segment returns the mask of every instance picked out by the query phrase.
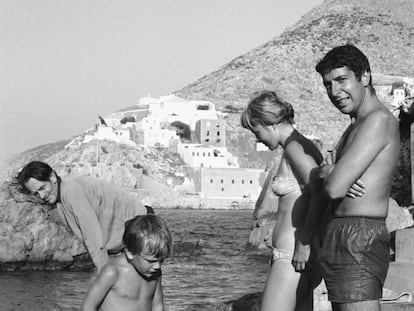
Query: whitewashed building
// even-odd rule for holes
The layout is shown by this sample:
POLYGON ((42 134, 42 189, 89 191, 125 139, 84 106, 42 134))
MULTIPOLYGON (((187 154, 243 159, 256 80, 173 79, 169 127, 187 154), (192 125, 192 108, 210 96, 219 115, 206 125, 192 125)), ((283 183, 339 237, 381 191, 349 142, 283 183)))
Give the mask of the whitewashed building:
POLYGON ((193 168, 203 167, 214 168, 230 168, 228 167, 239 168, 238 158, 234 156, 229 152, 227 151, 226 147, 221 147, 211 146, 199 144, 187 144, 179 143, 177 146, 177 152, 183 160, 187 165, 193 168))
POLYGON ((82 143, 87 143, 93 139, 104 140, 110 140, 115 142, 132 146, 136 146, 135 142, 131 138, 131 129, 125 128, 120 128, 116 129, 110 126, 105 126, 99 125, 96 130, 94 134, 85 135, 84 139, 83 139, 82 143))
POLYGON ((244 199, 256 200, 260 194, 266 175, 265 170, 240 168, 204 168, 197 169, 194 175, 195 190, 203 197, 208 198, 244 199))
POLYGON ((152 114, 149 116, 144 118, 138 123, 137 130, 140 130, 143 134, 143 145, 148 146, 153 146, 157 144, 163 147, 169 147, 171 142, 180 139, 177 135, 175 130, 170 129, 167 123, 162 121, 162 117, 160 115, 152 114))
POLYGON ((173 94, 165 96, 161 96, 158 98, 146 97, 139 99, 139 105, 148 105, 150 115, 160 117, 160 122, 166 122, 171 123, 175 121, 180 121, 189 125, 191 130, 195 131, 196 122, 201 119, 208 119, 217 120, 217 112, 213 103, 207 101, 187 100, 173 94))

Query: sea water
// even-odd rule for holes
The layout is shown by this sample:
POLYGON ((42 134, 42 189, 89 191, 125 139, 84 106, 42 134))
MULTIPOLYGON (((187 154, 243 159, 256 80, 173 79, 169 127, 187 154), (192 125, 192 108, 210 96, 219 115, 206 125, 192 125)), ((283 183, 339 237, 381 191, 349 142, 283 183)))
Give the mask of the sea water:
MULTIPOLYGON (((177 249, 177 254, 171 259, 166 261, 163 266, 163 283, 165 310, 169 311, 192 310, 213 310, 215 305, 224 302, 237 299, 246 294, 262 291, 268 269, 267 257, 245 250, 251 229, 252 215, 252 210, 202 210, 169 209, 154 211, 166 220, 174 239, 174 245, 177 249)), ((23 310, 27 311, 70 310, 78 310, 87 291, 96 276, 96 271, 21 271, 10 273, 0 272, 0 311, 23 310)))

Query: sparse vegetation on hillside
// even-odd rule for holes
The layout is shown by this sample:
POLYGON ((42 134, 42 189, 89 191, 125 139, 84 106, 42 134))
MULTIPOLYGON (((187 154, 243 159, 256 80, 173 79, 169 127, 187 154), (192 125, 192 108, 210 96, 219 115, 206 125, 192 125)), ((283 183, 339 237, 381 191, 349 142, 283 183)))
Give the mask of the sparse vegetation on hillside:
MULTIPOLYGON (((370 60, 372 72, 378 74, 414 77, 414 50, 412 46, 414 38, 414 13, 412 0, 328 0, 306 14, 294 25, 288 28, 280 35, 243 55, 238 56, 227 64, 174 93, 187 99, 208 100, 216 104, 217 109, 226 113, 227 135, 227 148, 236 156, 243 167, 265 167, 267 159, 272 157, 270 152, 255 152, 254 137, 240 126, 239 115, 252 93, 262 89, 273 89, 294 105, 296 125, 301 132, 318 138, 323 142, 322 150, 336 142, 349 121, 334 108, 329 102, 319 76, 314 69, 317 62, 325 53, 334 46, 349 43, 355 44, 364 51, 370 60)), ((135 107, 128 107, 120 111, 126 111, 135 107)))
POLYGON ((27 150, 19 154, 12 156, 1 163, 0 172, 0 181, 3 180, 10 179, 11 175, 13 174, 20 168, 27 163, 33 160, 39 160, 44 161, 49 157, 57 153, 63 149, 65 145, 69 143, 72 139, 68 139, 52 143, 38 146, 27 150))
MULTIPOLYGON (((282 34, 245 54, 237 57, 217 70, 176 92, 180 96, 191 99, 202 99, 209 100, 216 104, 221 111, 230 113, 226 120, 229 128, 233 131, 233 135, 244 137, 237 115, 253 92, 262 89, 274 89, 292 103, 295 109, 297 127, 306 134, 319 137, 324 144, 323 148, 335 143, 348 123, 348 119, 337 112, 329 102, 319 76, 314 69, 318 60, 333 46, 349 43, 353 43, 362 49, 370 59, 372 71, 379 74, 406 76, 414 76, 414 50, 409 46, 414 37, 414 12, 411 0, 392 0, 388 1, 374 0, 357 1, 353 0, 328 0, 306 14, 294 25, 285 30, 282 34)), ((240 159, 246 156, 241 148, 239 139, 227 140, 240 159)))
POLYGON ((247 148, 248 143, 254 146, 254 139, 240 127, 237 109, 229 109, 229 107, 243 107, 252 93, 261 89, 272 89, 278 92, 294 106, 296 126, 304 133, 320 139, 323 143, 322 150, 335 143, 349 122, 347 118, 336 111, 329 102, 319 76, 314 69, 317 62, 328 50, 335 46, 350 43, 357 45, 369 57, 372 72, 377 74, 414 77, 414 51, 412 47, 414 36, 414 12, 412 0, 328 0, 306 14, 294 25, 285 30, 282 34, 245 54, 237 57, 217 70, 176 92, 176 94, 185 98, 210 100, 217 105, 218 109, 228 113, 226 120, 232 138, 227 140, 229 150, 239 157, 239 162, 245 167, 265 167, 263 156, 252 148, 247 148))

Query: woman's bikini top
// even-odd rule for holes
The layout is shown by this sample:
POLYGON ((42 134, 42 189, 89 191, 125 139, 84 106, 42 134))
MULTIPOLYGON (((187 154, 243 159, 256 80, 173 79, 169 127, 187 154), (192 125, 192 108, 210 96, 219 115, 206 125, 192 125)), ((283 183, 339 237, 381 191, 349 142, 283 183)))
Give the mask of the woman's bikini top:
POLYGON ((282 160, 281 158, 281 163, 277 172, 273 179, 272 185, 272 189, 274 193, 278 196, 282 196, 296 191, 301 192, 301 186, 293 174, 289 165, 283 154, 282 160))

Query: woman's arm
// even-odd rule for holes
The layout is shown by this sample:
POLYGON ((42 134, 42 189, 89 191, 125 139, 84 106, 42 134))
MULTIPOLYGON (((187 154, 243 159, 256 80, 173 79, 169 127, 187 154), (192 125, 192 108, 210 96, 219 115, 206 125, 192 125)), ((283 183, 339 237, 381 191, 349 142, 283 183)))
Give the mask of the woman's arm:
POLYGON ((300 271, 304 270, 309 259, 311 248, 311 243, 316 232, 320 226, 327 207, 327 200, 321 195, 322 187, 322 181, 319 177, 319 163, 316 161, 321 161, 322 156, 316 152, 312 152, 312 150, 305 150, 303 146, 300 145, 290 152, 290 163, 295 175, 304 186, 303 190, 304 194, 303 195, 309 198, 307 206, 305 208, 306 210, 304 222, 302 228, 298 228, 295 239, 295 249, 292 261, 296 271, 300 271), (310 155, 312 154, 316 154, 316 159, 310 155))
POLYGON ((320 226, 323 221, 329 201, 322 195, 322 181, 319 177, 319 168, 314 168, 311 173, 311 177, 307 189, 310 193, 310 199, 305 221, 302 229, 298 230, 298 234, 295 240, 295 248, 292 263, 296 271, 301 271, 305 270, 307 264, 310 256, 311 248, 311 244, 314 237, 320 226))

